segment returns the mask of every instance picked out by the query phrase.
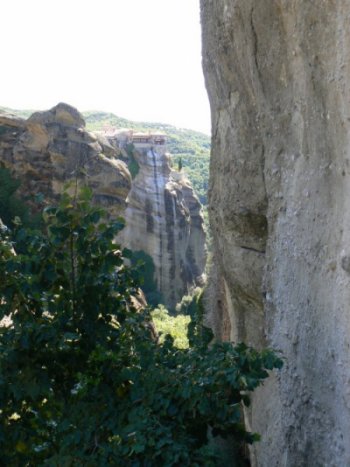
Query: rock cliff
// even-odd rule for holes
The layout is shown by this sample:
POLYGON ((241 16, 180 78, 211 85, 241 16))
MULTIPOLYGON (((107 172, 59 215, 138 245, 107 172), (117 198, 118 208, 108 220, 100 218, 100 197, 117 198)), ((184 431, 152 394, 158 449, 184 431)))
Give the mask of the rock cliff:
POLYGON ((66 104, 60 104, 48 111, 35 113, 26 120, 7 114, 0 114, 0 162, 11 169, 15 176, 21 179, 20 192, 26 196, 42 193, 48 203, 53 202, 62 191, 65 184, 70 181, 88 184, 93 190, 95 202, 105 207, 112 218, 122 214, 126 219, 126 227, 119 240, 132 250, 141 250, 150 255, 154 262, 157 287, 164 298, 165 305, 172 307, 194 286, 202 284, 205 261, 205 236, 200 204, 188 180, 183 174, 170 169, 164 135, 155 136, 164 145, 155 150, 151 144, 141 144, 132 155, 128 154, 118 140, 107 138, 103 135, 90 133, 85 130, 85 122, 77 110, 66 104), (127 166, 129 156, 133 156, 133 163, 138 165, 139 173, 133 181, 127 166))
POLYGON ((208 316, 218 337, 238 341, 242 340, 259 347, 268 345, 281 350, 285 358, 285 366, 280 375, 271 379, 254 397, 252 408, 246 415, 247 425, 262 434, 262 440, 251 451, 253 465, 265 467, 284 466, 350 466, 350 346, 349 342, 350 268, 350 151, 350 115, 349 111, 350 87, 350 4, 344 1, 274 0, 201 0, 201 17, 203 32, 203 65, 212 112, 212 152, 209 199, 214 249, 211 295, 212 312, 208 316))
POLYGON ((94 191, 94 200, 107 208, 111 215, 119 215, 125 211, 125 200, 131 186, 131 177, 126 164, 117 158, 118 152, 109 145, 107 141, 100 139, 85 130, 85 122, 77 110, 66 104, 59 104, 49 111, 35 113, 26 120, 17 118, 7 114, 0 114, 0 161, 12 170, 15 176, 21 179, 20 192, 26 196, 42 193, 48 202, 52 202, 63 190, 65 184, 76 179, 80 182, 89 185, 94 191))
POLYGON ((201 211, 201 206, 188 180, 182 172, 171 170, 169 163, 169 157, 162 148, 156 147, 135 148, 134 154, 139 170, 133 182, 132 187, 127 199, 127 207, 125 213, 126 226, 121 234, 121 242, 132 250, 137 251, 142 250, 151 256, 154 262, 155 270, 155 279, 158 289, 161 293, 167 306, 172 308, 181 300, 182 296, 189 293, 191 287, 198 285, 203 285, 203 276, 206 258, 205 249, 205 236, 201 211))

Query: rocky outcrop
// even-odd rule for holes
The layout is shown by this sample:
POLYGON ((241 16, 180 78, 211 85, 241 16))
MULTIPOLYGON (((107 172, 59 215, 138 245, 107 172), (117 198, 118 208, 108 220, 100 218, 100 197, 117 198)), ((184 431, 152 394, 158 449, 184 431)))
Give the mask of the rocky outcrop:
POLYGON ((69 181, 73 181, 71 191, 75 190, 75 182, 89 185, 93 190, 95 202, 105 207, 111 218, 122 214, 126 219, 126 227, 119 239, 123 245, 135 251, 140 249, 152 257, 155 267, 155 277, 158 289, 163 296, 165 305, 172 307, 194 286, 202 284, 205 261, 205 236, 200 204, 187 178, 181 173, 171 171, 165 144, 165 135, 156 134, 154 141, 139 144, 135 154, 129 154, 117 139, 107 137, 101 133, 92 134, 85 130, 85 122, 78 111, 66 104, 60 104, 48 111, 35 113, 27 120, 17 118, 8 114, 0 114, 0 159, 21 181, 20 192, 26 196, 42 193, 46 202, 53 203, 69 181), (133 182, 127 166, 128 157, 133 157, 133 164, 139 165, 139 172, 133 182), (151 145, 158 142, 158 150, 151 145))
POLYGON ((118 159, 118 151, 111 147, 106 140, 100 139, 85 130, 85 123, 79 112, 74 108, 66 104, 60 104, 48 111, 35 113, 27 120, 17 118, 8 114, 0 114, 0 160, 13 171, 14 175, 21 179, 20 192, 26 196, 42 193, 47 202, 51 202, 56 199, 57 195, 63 192, 64 185, 69 181, 87 184, 93 189, 95 201, 104 206, 112 216, 120 215, 125 210, 125 200, 131 186, 131 177, 125 163, 118 159))
POLYGON ((145 147, 134 150, 134 157, 140 169, 133 181, 132 188, 127 199, 127 208, 125 212, 126 227, 122 230, 120 241, 134 251, 143 251, 152 257, 155 268, 155 280, 159 291, 163 297, 164 303, 172 309, 190 289, 197 285, 203 285, 203 276, 206 258, 205 251, 205 236, 201 211, 201 206, 188 180, 183 173, 171 170, 169 163, 169 157, 161 147, 145 147))
POLYGON ((295 0, 201 0, 201 16, 203 31, 203 64, 211 107, 213 132, 210 189, 210 218, 213 236, 215 274, 211 287, 212 312, 208 318, 219 336, 236 341, 242 340, 259 347, 268 345, 281 350, 286 364, 280 375, 271 379, 254 397, 252 408, 246 418, 248 425, 263 435, 252 451, 252 464, 265 467, 284 466, 350 466, 350 349, 349 345, 350 261, 350 159, 349 152, 350 44, 349 2, 295 0))

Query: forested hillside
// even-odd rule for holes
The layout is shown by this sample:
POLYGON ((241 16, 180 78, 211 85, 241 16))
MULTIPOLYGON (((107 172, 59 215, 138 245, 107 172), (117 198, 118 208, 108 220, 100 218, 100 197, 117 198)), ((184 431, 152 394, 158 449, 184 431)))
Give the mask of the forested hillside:
POLYGON ((11 113, 18 116, 23 118, 27 118, 31 116, 36 110, 28 109, 14 109, 0 106, 0 111, 11 113))
POLYGON ((209 166, 210 144, 210 137, 202 133, 187 129, 183 129, 170 125, 162 123, 136 122, 121 118, 111 113, 100 112, 96 111, 82 112, 87 124, 87 129, 91 131, 104 130, 112 127, 119 128, 131 128, 139 131, 160 130, 164 131, 168 136, 168 147, 169 151, 174 157, 174 164, 178 164, 181 158, 182 165, 189 177, 200 200, 203 205, 207 205, 207 197, 209 166))

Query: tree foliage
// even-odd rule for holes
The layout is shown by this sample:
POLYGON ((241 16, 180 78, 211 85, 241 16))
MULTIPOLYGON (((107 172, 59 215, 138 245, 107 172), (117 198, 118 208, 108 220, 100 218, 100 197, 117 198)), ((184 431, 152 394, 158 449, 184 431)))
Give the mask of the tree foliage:
POLYGON ((6 225, 12 227, 16 218, 20 218, 22 223, 29 225, 34 225, 37 220, 35 216, 31 216, 29 208, 22 199, 19 198, 16 193, 20 185, 20 181, 12 177, 11 171, 7 168, 0 165, 0 218, 4 223, 6 225))
POLYGON ((164 342, 165 339, 168 334, 174 339, 173 343, 175 347, 180 348, 189 348, 188 333, 188 326, 190 321, 190 317, 183 314, 178 314, 175 316, 170 315, 168 310, 161 304, 159 304, 158 307, 152 310, 151 314, 156 330, 159 335, 160 342, 164 342))
POLYGON ((11 316, 11 324, 0 327, 0 464, 8 466, 103 466, 107 465, 140 466, 183 466, 220 465, 214 450, 208 442, 209 437, 234 435, 239 442, 254 442, 258 436, 245 431, 241 418, 241 403, 249 404, 249 393, 268 376, 268 371, 281 366, 281 361, 269 350, 260 353, 242 344, 235 347, 229 343, 215 344, 209 348, 204 340, 196 339, 196 345, 188 349, 176 349, 170 336, 162 344, 158 344, 149 329, 150 310, 136 310, 131 299, 137 290, 132 270, 125 266, 124 254, 114 242, 115 236, 122 226, 122 222, 105 223, 101 209, 90 207, 91 193, 85 189, 75 201, 65 194, 59 207, 47 208, 44 213, 46 229, 43 233, 17 228, 12 235, 3 231, 0 246, 0 318, 11 316), (22 253, 16 255, 13 247, 22 253))
POLYGON ((130 172, 132 179, 136 177, 138 173, 140 168, 138 163, 135 157, 134 152, 135 149, 133 144, 129 143, 126 147, 126 151, 128 156, 128 168, 130 172))
POLYGON ((144 293, 148 303, 154 307, 158 306, 163 300, 163 295, 158 291, 157 283, 155 277, 155 266, 152 257, 143 250, 131 251, 130 256, 131 264, 135 270, 135 277, 142 290, 144 293))

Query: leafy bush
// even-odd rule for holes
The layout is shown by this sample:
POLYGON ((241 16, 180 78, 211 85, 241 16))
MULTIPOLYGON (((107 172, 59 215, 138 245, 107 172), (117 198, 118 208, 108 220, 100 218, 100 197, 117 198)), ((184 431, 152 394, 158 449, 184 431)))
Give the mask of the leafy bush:
POLYGON ((31 215, 29 208, 24 201, 17 196, 16 193, 20 185, 20 180, 13 178, 10 170, 0 165, 0 219, 9 227, 13 227, 15 218, 19 218, 24 225, 31 226, 38 225, 38 220, 36 216, 31 215))
POLYGON ((154 307, 158 306, 161 302, 163 298, 157 287, 156 281, 154 277, 155 273, 155 268, 154 263, 152 257, 143 250, 139 250, 131 252, 130 257, 132 265, 135 269, 136 278, 138 282, 146 297, 148 303, 154 307))
POLYGON ((128 155, 128 166, 132 179, 134 179, 138 173, 140 168, 134 154, 134 145, 131 143, 126 145, 126 151, 128 155))
POLYGON ((187 335, 188 327, 190 320, 190 316, 186 316, 182 314, 179 314, 175 316, 170 316, 168 311, 163 305, 159 305, 158 307, 151 312, 152 319, 155 325, 156 330, 160 335, 160 342, 164 342, 166 335, 170 335, 174 340, 173 344, 177 348, 188 348, 189 344, 187 335))
POLYGON ((137 292, 132 270, 126 267, 123 254, 113 240, 121 227, 121 222, 104 223, 102 210, 90 207, 91 194, 86 189, 75 201, 64 195, 59 208, 48 208, 44 213, 46 232, 32 232, 19 227, 12 236, 3 231, 0 246, 0 319, 10 315, 10 325, 0 327, 0 441, 1 463, 7 466, 103 466, 107 465, 140 466, 202 466, 220 465, 214 449, 208 443, 208 433, 215 437, 233 435, 238 442, 254 442, 258 436, 245 431, 241 418, 241 403, 249 404, 249 393, 268 376, 268 371, 281 366, 281 361, 269 350, 260 353, 241 344, 235 347, 229 343, 214 344, 209 350, 204 339, 197 339, 195 347, 185 349, 176 349, 170 336, 160 345, 153 339, 149 324, 150 316, 148 309, 137 311, 132 304, 132 295, 137 292), (22 252, 15 256, 12 246, 22 252))
POLYGON ((196 312, 196 308, 199 297, 201 296, 203 291, 200 287, 196 287, 190 294, 186 295, 183 296, 180 302, 176 305, 175 309, 177 314, 182 314, 187 315, 194 316, 196 312))

